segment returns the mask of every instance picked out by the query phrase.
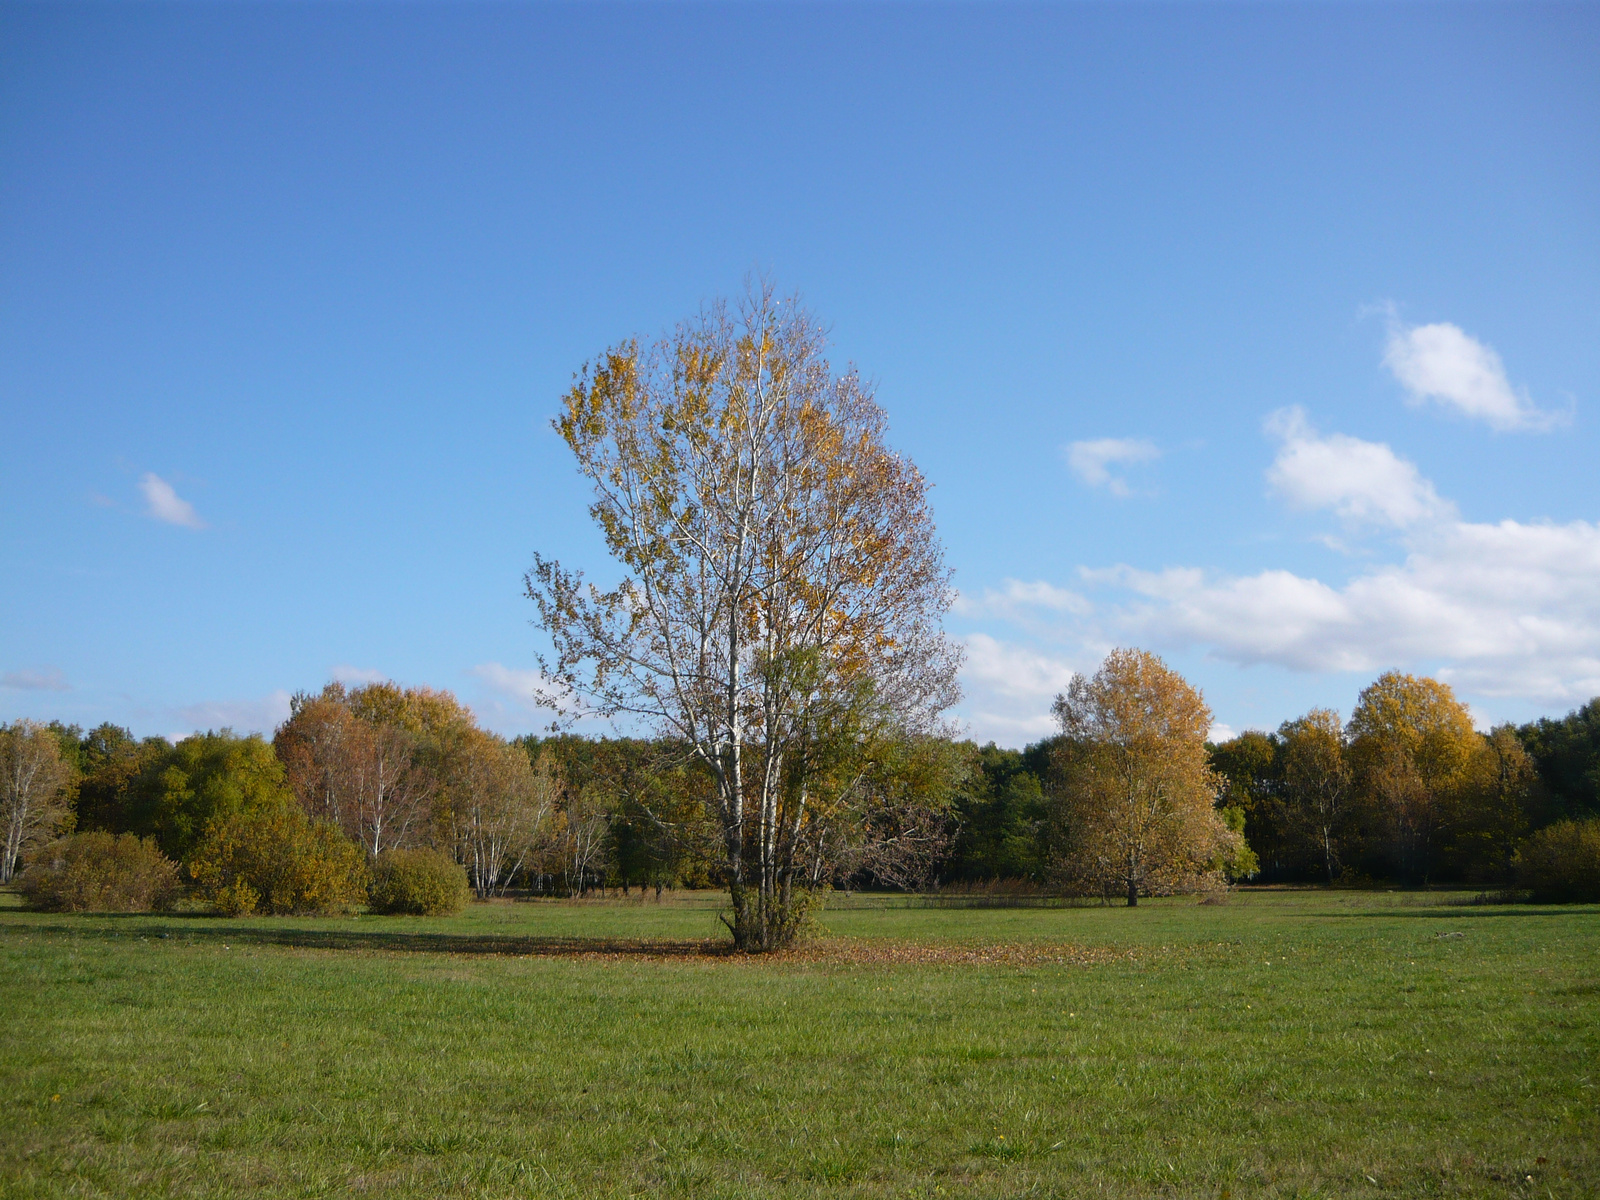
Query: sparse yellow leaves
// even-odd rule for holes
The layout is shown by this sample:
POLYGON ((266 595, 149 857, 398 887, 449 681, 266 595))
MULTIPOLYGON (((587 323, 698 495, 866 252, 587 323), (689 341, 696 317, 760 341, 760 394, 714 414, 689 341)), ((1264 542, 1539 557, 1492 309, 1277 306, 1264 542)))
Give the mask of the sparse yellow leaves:
POLYGON ((818 825, 838 818, 838 801, 860 775, 870 728, 925 727, 955 699, 956 654, 938 628, 953 596, 920 472, 885 446, 885 417, 854 371, 836 376, 823 356, 824 334, 807 313, 762 288, 735 315, 719 304, 679 327, 647 353, 626 342, 577 380, 556 423, 596 491, 591 513, 628 576, 613 593, 583 592, 576 577, 541 558, 527 584, 558 650, 551 675, 600 710, 644 716, 689 743, 717 778, 716 817, 728 833, 736 910, 746 866, 759 876, 759 905, 784 904, 801 846, 819 847, 837 834, 818 825))

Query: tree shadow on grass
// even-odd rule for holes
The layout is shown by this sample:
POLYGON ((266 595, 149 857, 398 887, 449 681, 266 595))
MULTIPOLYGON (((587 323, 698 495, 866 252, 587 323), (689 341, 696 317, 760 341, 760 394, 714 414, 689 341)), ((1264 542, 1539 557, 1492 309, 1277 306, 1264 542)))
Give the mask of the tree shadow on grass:
POLYGON ((135 939, 215 943, 231 946, 266 945, 329 951, 372 951, 520 957, 672 959, 722 958, 736 954, 731 942, 613 938, 460 934, 382 930, 339 930, 223 924, 194 925, 150 924, 147 914, 94 914, 96 919, 119 918, 113 928, 62 923, 32 923, 29 932, 124 941, 135 939))

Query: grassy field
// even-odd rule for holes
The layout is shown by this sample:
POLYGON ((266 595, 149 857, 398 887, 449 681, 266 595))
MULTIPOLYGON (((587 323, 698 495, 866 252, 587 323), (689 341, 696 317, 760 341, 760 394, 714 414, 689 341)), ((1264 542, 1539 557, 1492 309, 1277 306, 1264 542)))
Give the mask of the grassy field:
POLYGON ((1441 894, 1254 892, 1215 907, 1178 899, 1127 908, 928 910, 857 897, 824 914, 828 939, 787 959, 750 960, 700 953, 697 943, 718 937, 713 900, 476 905, 455 919, 224 920, 176 917, 70 917, 0 909, 4 1041, 0 1045, 0 1196, 479 1196, 913 1197, 1596 1196, 1600 1180, 1600 909, 1468 906, 1441 894))

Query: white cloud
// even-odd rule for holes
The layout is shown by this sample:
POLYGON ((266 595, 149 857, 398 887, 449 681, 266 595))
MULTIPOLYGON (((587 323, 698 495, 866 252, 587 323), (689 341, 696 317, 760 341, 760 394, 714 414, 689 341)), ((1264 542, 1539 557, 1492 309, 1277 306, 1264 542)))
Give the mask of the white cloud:
POLYGON ((543 711, 535 700, 535 692, 547 688, 545 677, 536 669, 523 669, 509 668, 497 662, 490 662, 472 667, 468 673, 483 682, 497 695, 527 708, 530 712, 543 711))
POLYGON ((1131 492, 1125 480, 1112 474, 1109 468, 1115 464, 1135 464, 1160 458, 1161 450, 1151 442, 1143 439, 1104 438, 1100 439, 1072 442, 1064 451, 1068 467, 1082 482, 1092 487, 1104 487, 1114 495, 1126 498, 1131 492))
POLYGON ((195 731, 231 728, 241 733, 254 732, 270 735, 290 714, 290 693, 280 689, 256 700, 203 702, 172 710, 184 727, 184 731, 170 736, 175 740, 195 731))
POLYGON ((347 664, 338 664, 331 669, 331 678, 339 683, 363 685, 384 682, 390 678, 385 672, 370 668, 362 668, 347 664))
POLYGON ((23 670, 6 672, 0 675, 0 689, 26 691, 69 691, 70 686, 63 672, 58 668, 49 668, 42 670, 23 670))
POLYGON ((1303 410, 1295 406, 1272 414, 1266 424, 1267 431, 1282 442, 1277 457, 1266 473, 1270 487, 1294 507, 1302 509, 1330 509, 1350 523, 1380 524, 1403 528, 1456 515, 1454 506, 1440 497, 1412 463, 1396 455, 1389 446, 1339 434, 1321 435, 1310 425, 1303 410))
POLYGON ((1407 328, 1391 320, 1384 363, 1409 393, 1408 400, 1416 405, 1431 400, 1455 409, 1470 418, 1482 420, 1496 430, 1547 430, 1567 420, 1566 414, 1544 412, 1536 407, 1526 391, 1519 392, 1511 386, 1499 355, 1492 348, 1475 339, 1453 324, 1438 323, 1407 328))
POLYGON ((1326 579, 1274 567, 1247 574, 1226 574, 1181 564, 1154 571, 1129 565, 1079 570, 1083 593, 1047 583, 1014 582, 963 601, 962 616, 1003 621, 1045 652, 1002 640, 995 629, 967 636, 967 715, 989 735, 1012 742, 1048 734, 1048 702, 1069 680, 1074 665, 1088 670, 1111 644, 1141 644, 1164 653, 1194 647, 1236 666, 1273 665, 1297 672, 1373 674, 1391 668, 1428 672, 1452 683, 1467 698, 1510 698, 1546 706, 1568 705, 1600 695, 1600 521, 1468 523, 1416 468, 1386 446, 1314 431, 1298 410, 1285 410, 1268 423, 1283 444, 1267 475, 1275 491, 1296 506, 1332 511, 1351 523, 1351 536, 1375 525, 1395 530, 1400 559, 1354 567, 1350 575, 1326 579))
POLYGON ((1076 670, 1072 663, 1015 643, 1001 641, 985 633, 971 633, 964 638, 966 653, 961 679, 969 700, 962 705, 969 735, 982 743, 993 740, 1006 745, 1019 745, 1039 740, 1058 731, 1049 709, 1054 696, 1066 688, 1076 670))
MULTIPOLYGON (((496 661, 473 666, 466 672, 483 683, 485 693, 473 709, 486 724, 502 733, 515 734, 548 727, 557 715, 554 710, 539 703, 535 694, 541 692, 561 697, 575 711, 582 711, 581 699, 533 668, 511 668, 496 661)), ((585 731, 601 732, 612 727, 604 718, 589 715, 578 717, 575 728, 585 731)))
POLYGON ((1038 609, 1084 615, 1092 609, 1091 603, 1079 593, 1041 581, 1028 582, 1007 578, 1001 590, 985 589, 980 596, 975 597, 962 593, 957 596, 953 611, 962 616, 1002 616, 1014 619, 1028 610, 1038 609))
POLYGON ((1230 725, 1223 723, 1213 723, 1210 727, 1207 734, 1207 740, 1214 744, 1219 744, 1231 740, 1237 736, 1237 731, 1230 725))
POLYGON ((140 479, 139 486, 145 498, 147 515, 163 522, 197 530, 207 528, 190 503, 178 496, 173 487, 154 473, 147 473, 140 479))
POLYGON ((1001 642, 986 633, 972 633, 964 639, 967 651, 962 673, 964 680, 980 685, 987 691, 1000 696, 1033 700, 1043 698, 1046 704, 1069 684, 1075 670, 1070 663, 1012 644, 1001 642))
POLYGON ((1600 525, 1579 521, 1563 525, 1509 521, 1493 524, 1446 522, 1410 538, 1404 562, 1372 568, 1339 587, 1279 569, 1242 577, 1213 577, 1190 567, 1148 573, 1124 566, 1087 575, 1129 588, 1147 601, 1121 611, 1118 622, 1126 629, 1164 642, 1205 645, 1219 658, 1244 665, 1268 662, 1301 671, 1361 671, 1434 664, 1441 675, 1476 693, 1562 704, 1600 694, 1600 525))
POLYGON ((1031 715, 978 709, 970 713, 961 736, 983 744, 991 742, 1004 746, 1017 748, 1049 738, 1061 731, 1056 719, 1048 713, 1047 709, 1031 715))

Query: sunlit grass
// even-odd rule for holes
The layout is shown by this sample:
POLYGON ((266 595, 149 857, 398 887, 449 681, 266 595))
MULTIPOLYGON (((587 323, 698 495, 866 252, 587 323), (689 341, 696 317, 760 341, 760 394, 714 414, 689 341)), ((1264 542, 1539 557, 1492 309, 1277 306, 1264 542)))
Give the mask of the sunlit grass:
POLYGON ((828 932, 858 953, 773 962, 692 956, 693 943, 719 937, 715 900, 477 905, 456 919, 219 920, 198 918, 71 917, 0 910, 6 1038, 1 1050, 0 1195, 940 1196, 1410 1196, 1590 1196, 1600 1189, 1600 909, 1477 908, 1417 894, 1255 893, 1214 908, 1183 899, 1127 908, 932 910, 851 899, 823 917, 828 932), (862 949, 945 944, 1080 948, 1096 965, 966 965, 877 962, 862 949), (611 954, 568 957, 570 938, 599 938, 611 954), (640 940, 678 943, 683 957, 640 956, 640 940))

